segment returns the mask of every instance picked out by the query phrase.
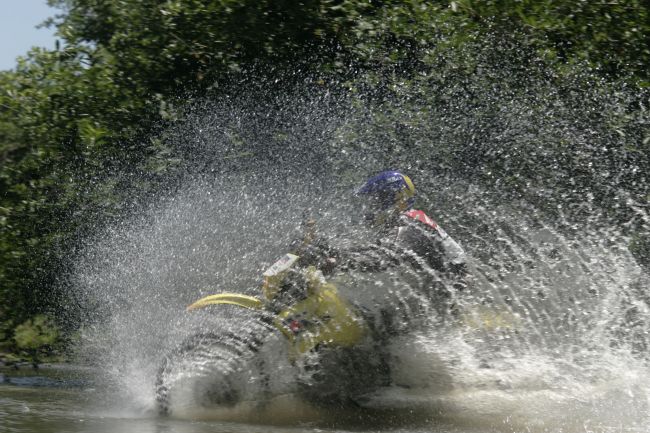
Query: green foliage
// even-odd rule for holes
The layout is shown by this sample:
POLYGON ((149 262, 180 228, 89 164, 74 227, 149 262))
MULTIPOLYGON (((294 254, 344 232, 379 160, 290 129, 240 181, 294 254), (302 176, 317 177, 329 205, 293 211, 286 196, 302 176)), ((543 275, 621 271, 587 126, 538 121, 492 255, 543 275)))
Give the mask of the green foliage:
POLYGON ((546 54, 569 60, 586 60, 612 74, 634 74, 647 82, 650 78, 648 65, 650 64, 650 7, 647 1, 641 0, 611 1, 607 0, 581 0, 577 1, 555 0, 458 0, 449 2, 455 11, 470 18, 479 25, 488 20, 496 21, 496 25, 524 29, 546 54))
POLYGON ((108 1, 100 0, 58 0, 50 3, 65 8, 66 13, 58 26, 62 37, 73 46, 95 46, 107 52, 117 72, 114 76, 117 86, 140 89, 150 95, 154 93, 164 94, 181 89, 192 90, 218 85, 219 80, 242 67, 257 63, 271 66, 309 57, 311 51, 326 49, 336 44, 337 34, 352 26, 358 8, 366 8, 359 2, 324 0, 308 0, 298 4, 289 0, 220 0, 216 1, 196 0, 185 1, 135 0, 108 1))
POLYGON ((0 255, 3 265, 0 275, 1 299, 12 299, 11 312, 18 317, 37 312, 34 306, 47 301, 48 267, 56 264, 55 250, 74 230, 79 221, 75 221, 72 216, 84 211, 84 190, 88 182, 87 177, 116 151, 107 146, 102 146, 105 135, 98 133, 120 115, 108 111, 109 104, 119 112, 119 99, 125 95, 106 85, 106 75, 99 68, 85 67, 79 60, 79 54, 70 49, 65 52, 51 52, 36 50, 19 64, 16 71, 0 75, 0 117, 4 127, 0 142, 0 154, 2 158, 0 169, 0 203, 2 234, 0 238, 0 255))
POLYGON ((41 350, 47 347, 50 347, 56 343, 59 337, 59 331, 55 324, 46 315, 39 315, 17 326, 14 332, 14 341, 19 349, 33 352, 41 350))

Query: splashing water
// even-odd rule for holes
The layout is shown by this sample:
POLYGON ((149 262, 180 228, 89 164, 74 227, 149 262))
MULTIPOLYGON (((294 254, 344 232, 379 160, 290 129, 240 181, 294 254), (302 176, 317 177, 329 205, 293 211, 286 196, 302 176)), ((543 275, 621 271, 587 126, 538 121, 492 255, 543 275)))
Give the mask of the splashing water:
MULTIPOLYGON (((470 132, 462 129, 454 139, 453 126, 466 126, 477 114, 475 106, 459 120, 462 102, 457 100, 446 114, 435 106, 424 119, 414 118, 417 108, 398 112, 407 145, 386 152, 372 147, 378 129, 388 135, 383 143, 399 141, 377 117, 396 115, 365 102, 323 92, 307 97, 287 93, 273 100, 272 108, 235 101, 200 106, 170 137, 186 165, 179 187, 153 204, 145 214, 109 228, 89 246, 75 273, 82 298, 98 317, 86 325, 79 352, 102 367, 106 386, 124 404, 147 411, 155 407, 156 378, 163 360, 170 363, 165 375, 183 385, 171 401, 176 416, 269 421, 272 413, 300 417, 322 417, 314 407, 297 409, 296 392, 300 370, 288 360, 282 336, 255 314, 228 307, 187 315, 183 307, 202 296, 223 291, 258 294, 261 272, 283 254, 300 231, 305 208, 318 219, 318 230, 338 246, 364 234, 351 230, 354 211, 347 199, 352 187, 378 170, 399 166, 413 178, 420 193, 417 206, 424 209, 464 246, 470 258, 470 284, 463 291, 450 290, 455 320, 440 320, 440 308, 421 292, 430 281, 403 265, 383 275, 351 272, 333 279, 342 294, 365 304, 389 303, 405 317, 426 315, 411 332, 389 341, 390 386, 377 386, 359 400, 367 409, 422 409, 428 418, 446 420, 469 431, 487 426, 496 431, 645 431, 650 424, 647 354, 650 300, 645 293, 649 278, 628 250, 629 236, 622 225, 614 225, 591 198, 576 203, 576 209, 548 210, 548 203, 523 198, 505 201, 487 184, 464 172, 440 168, 445 164, 425 152, 424 141, 461 140, 470 132), (202 409, 202 397, 222 402, 220 409, 202 409), (209 385, 230 380, 228 388, 209 385)), ((499 137, 535 135, 528 118, 518 120, 526 101, 517 96, 503 102, 501 110, 506 126, 499 137)), ((568 112, 553 99, 537 110, 547 111, 547 122, 536 127, 568 139, 585 133, 552 111, 568 112)), ((537 196, 561 203, 563 198, 544 189, 537 196)), ((536 105, 545 96, 538 87, 536 105)))

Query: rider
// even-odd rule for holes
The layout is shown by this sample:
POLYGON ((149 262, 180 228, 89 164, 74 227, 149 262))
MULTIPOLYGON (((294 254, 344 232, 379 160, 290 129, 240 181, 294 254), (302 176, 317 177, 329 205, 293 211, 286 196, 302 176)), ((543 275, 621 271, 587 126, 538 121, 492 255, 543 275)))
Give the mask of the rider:
MULTIPOLYGON (((466 257, 463 248, 423 211, 413 209, 415 198, 415 187, 411 179, 405 174, 395 170, 382 172, 367 180, 355 193, 356 205, 353 211, 363 223, 374 231, 378 241, 392 242, 396 246, 407 249, 424 259, 433 270, 451 275, 464 275, 466 271, 466 257)), ((303 236, 292 243, 290 250, 301 257, 300 266, 314 265, 326 275, 336 270, 355 269, 365 271, 381 270, 391 265, 376 255, 362 253, 368 251, 367 247, 353 248, 349 251, 341 251, 334 248, 323 238, 317 235, 314 220, 308 217, 303 221, 303 236)))
POLYGON ((413 209, 415 198, 415 187, 411 179, 406 175, 398 171, 384 171, 369 179, 356 193, 360 203, 359 209, 365 222, 375 228, 381 238, 395 241, 396 244, 413 252, 418 256, 425 259, 427 263, 431 268, 440 272, 452 274, 464 274, 466 270, 466 257, 463 248, 422 210, 413 209))
POLYGON ((314 219, 306 218, 304 225, 304 237, 292 244, 292 252, 301 257, 298 266, 304 267, 313 265, 326 275, 339 271, 354 270, 364 272, 375 272, 387 270, 393 266, 406 261, 415 268, 424 271, 432 271, 445 288, 441 293, 449 295, 448 287, 454 286, 459 291, 465 287, 466 265, 466 256, 462 247, 422 210, 413 209, 415 198, 415 187, 410 178, 401 172, 392 170, 382 172, 368 179, 355 193, 355 206, 352 211, 364 225, 370 229, 371 235, 370 241, 360 242, 361 232, 352 237, 352 248, 335 249, 323 238, 316 234, 314 219))
MULTIPOLYGON (((342 318, 354 310, 364 317, 366 323, 381 343, 388 336, 410 332, 417 323, 419 317, 426 318, 431 317, 428 305, 432 306, 440 313, 439 318, 455 317, 458 310, 453 292, 463 290, 466 285, 466 259, 464 250, 435 222, 424 211, 413 209, 415 198, 415 187, 410 178, 399 171, 386 171, 369 178, 355 193, 355 206, 352 211, 368 230, 355 230, 355 236, 348 237, 352 246, 336 249, 317 233, 314 219, 308 218, 304 219, 303 236, 291 246, 297 269, 317 269, 329 279, 329 274, 339 274, 345 277, 348 271, 384 274, 378 277, 379 282, 396 267, 406 266, 405 276, 418 275, 418 286, 407 286, 403 283, 392 287, 385 292, 380 289, 368 291, 361 286, 355 286, 354 293, 347 292, 355 307, 336 316, 342 318), (401 288, 409 290, 413 287, 415 296, 392 295, 401 288), (426 298, 434 302, 430 304, 421 302, 426 298), (409 269, 415 270, 416 274, 410 273, 409 269)), ((293 293, 288 298, 309 300, 309 296, 295 296, 301 291, 291 289, 309 286, 298 276, 299 284, 292 286, 291 278, 282 280, 278 293, 293 293)), ((347 336, 348 331, 340 333, 347 336)))

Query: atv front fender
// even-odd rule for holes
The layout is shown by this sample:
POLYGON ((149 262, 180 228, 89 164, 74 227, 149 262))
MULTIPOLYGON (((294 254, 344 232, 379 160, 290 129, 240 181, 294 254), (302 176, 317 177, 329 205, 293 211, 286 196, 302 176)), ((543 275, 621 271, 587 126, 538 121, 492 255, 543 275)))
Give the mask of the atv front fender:
POLYGON ((249 309, 256 310, 264 309, 265 304, 262 300, 256 297, 234 293, 221 293, 207 296, 198 300, 187 307, 185 311, 190 311, 205 307, 209 305, 224 304, 234 305, 249 309))

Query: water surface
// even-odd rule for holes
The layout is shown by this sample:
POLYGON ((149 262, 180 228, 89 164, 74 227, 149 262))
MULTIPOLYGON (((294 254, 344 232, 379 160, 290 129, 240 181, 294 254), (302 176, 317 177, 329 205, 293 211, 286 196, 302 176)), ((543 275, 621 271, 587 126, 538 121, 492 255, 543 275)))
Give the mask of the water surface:
POLYGON ((393 432, 408 433, 431 432, 437 433, 574 432, 606 433, 645 432, 644 415, 640 412, 644 397, 619 383, 611 383, 608 389, 592 389, 592 398, 586 392, 580 400, 575 392, 563 394, 557 390, 540 390, 534 391, 485 389, 451 393, 433 400, 422 395, 402 390, 401 400, 404 404, 400 408, 369 410, 355 409, 337 414, 297 408, 292 415, 302 415, 303 419, 277 416, 271 425, 258 422, 227 422, 215 420, 178 420, 161 417, 150 411, 134 407, 127 407, 93 382, 93 370, 69 368, 44 368, 37 370, 2 370, 3 382, 0 386, 0 431, 9 433, 120 432, 148 433, 161 432, 169 433, 304 432, 393 432))

